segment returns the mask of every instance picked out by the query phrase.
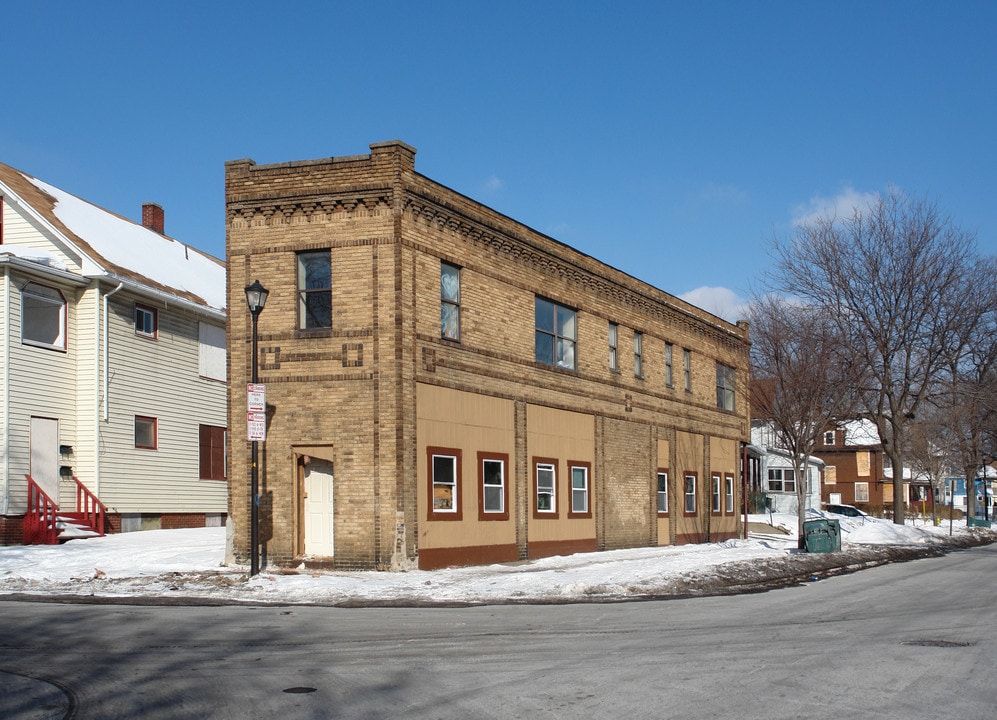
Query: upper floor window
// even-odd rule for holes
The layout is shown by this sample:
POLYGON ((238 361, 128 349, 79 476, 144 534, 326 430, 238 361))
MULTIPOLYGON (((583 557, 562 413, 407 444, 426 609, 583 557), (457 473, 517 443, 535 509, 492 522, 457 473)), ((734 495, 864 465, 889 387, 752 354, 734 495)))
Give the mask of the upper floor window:
POLYGON ((302 252, 297 255, 298 327, 304 329, 332 328, 331 290, 331 254, 329 250, 314 252, 302 252))
POLYGON ((724 410, 730 411, 734 411, 735 407, 735 374, 734 369, 723 364, 717 363, 716 369, 717 387, 717 407, 724 410))
POLYGON ((823 444, 827 446, 832 446, 835 442, 835 434, 833 430, 825 431, 823 435, 823 444))
POLYGON ((460 268, 442 261, 441 266, 441 336, 447 339, 460 340, 460 268))
POLYGON ((686 392, 692 392, 691 367, 691 351, 688 349, 683 349, 683 363, 684 385, 686 392))
POLYGON ((21 294, 22 332, 22 343, 61 350, 66 350, 67 308, 67 301, 60 291, 54 288, 30 282, 23 289, 21 294))
POLYGON ((158 449, 158 418, 142 416, 135 416, 134 421, 134 447, 141 449, 158 449))
POLYGON ((609 325, 609 333, 608 337, 609 343, 609 369, 614 372, 619 370, 618 357, 618 324, 610 322, 609 325))
POLYGON ((670 343, 665 343, 665 379, 667 387, 673 387, 673 345, 670 343))
POLYGON ((201 321, 199 325, 199 375, 202 377, 222 381, 227 381, 226 331, 224 327, 201 321))
POLYGON ((136 335, 153 339, 158 338, 158 313, 157 309, 142 304, 136 303, 134 307, 134 326, 136 335))
POLYGON ((636 378, 643 378, 642 359, 642 333, 634 331, 633 347, 634 351, 634 372, 636 378))
POLYGON ((535 353, 537 362, 573 370, 576 366, 576 311, 536 296, 535 303, 535 353))

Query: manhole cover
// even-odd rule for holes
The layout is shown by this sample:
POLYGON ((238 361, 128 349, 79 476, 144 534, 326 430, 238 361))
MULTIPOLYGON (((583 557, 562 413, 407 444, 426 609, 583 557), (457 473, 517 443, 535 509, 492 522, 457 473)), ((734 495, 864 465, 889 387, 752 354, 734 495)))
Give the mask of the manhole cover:
POLYGON ((939 647, 944 648, 971 647, 976 645, 976 642, 965 642, 944 640, 926 639, 920 639, 916 640, 901 641, 901 645, 924 647, 939 647))
POLYGON ((313 687, 301 686, 297 686, 284 689, 283 692, 293 694, 302 694, 314 692, 317 690, 313 687))

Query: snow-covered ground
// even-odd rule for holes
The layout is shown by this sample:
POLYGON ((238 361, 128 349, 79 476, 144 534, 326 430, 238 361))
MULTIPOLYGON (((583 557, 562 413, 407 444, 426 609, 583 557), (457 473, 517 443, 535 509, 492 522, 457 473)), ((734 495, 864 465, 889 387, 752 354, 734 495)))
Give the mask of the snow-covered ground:
MULTIPOLYGON (((305 603, 329 605, 548 602, 666 597, 703 592, 717 578, 743 583, 757 576, 760 566, 771 574, 806 558, 832 557, 797 554, 796 516, 779 514, 751 516, 751 523, 771 523, 774 527, 751 533, 748 539, 709 544, 643 548, 580 554, 507 564, 428 571, 385 572, 311 571, 267 568, 250 580, 246 567, 224 567, 225 528, 143 531, 69 542, 63 545, 0 547, 0 596, 15 594, 176 598, 177 602, 205 600, 228 602, 305 603)), ((934 546, 949 543, 949 522, 935 528, 928 523, 900 526, 884 520, 828 516, 841 521, 844 555, 858 558, 874 546, 934 546)), ((956 522, 953 529, 955 539, 990 533, 956 522)), ((848 556, 838 564, 849 564, 848 556)))

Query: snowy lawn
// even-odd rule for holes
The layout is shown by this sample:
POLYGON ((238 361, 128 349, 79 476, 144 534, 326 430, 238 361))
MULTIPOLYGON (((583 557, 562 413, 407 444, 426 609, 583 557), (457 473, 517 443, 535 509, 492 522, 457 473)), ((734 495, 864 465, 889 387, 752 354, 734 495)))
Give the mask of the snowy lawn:
MULTIPOLYGON (((781 561, 792 563, 797 555, 796 520, 794 515, 774 514, 768 532, 722 543, 644 548, 588 553, 507 564, 426 571, 384 572, 315 571, 268 568, 251 580, 245 567, 224 567, 225 528, 133 532, 51 546, 0 547, 0 594, 115 596, 150 596, 224 601, 323 604, 544 602, 674 596, 692 584, 708 584, 713 577, 754 577, 757 567, 778 568, 781 561)), ((949 540, 949 522, 937 527, 925 522, 900 527, 886 520, 830 516, 842 524, 843 556, 854 555, 871 546, 941 546, 949 540)), ((958 540, 971 534, 997 537, 992 532, 972 529, 957 521, 952 530, 958 540)), ((768 524, 770 515, 749 516, 752 523, 768 524)))

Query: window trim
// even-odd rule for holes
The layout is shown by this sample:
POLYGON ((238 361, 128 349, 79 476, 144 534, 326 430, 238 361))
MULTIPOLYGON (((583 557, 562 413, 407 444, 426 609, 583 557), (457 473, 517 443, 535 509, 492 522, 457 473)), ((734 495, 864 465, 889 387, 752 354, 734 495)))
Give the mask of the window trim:
POLYGON ((855 503, 870 503, 870 483, 867 481, 858 481, 854 483, 853 494, 855 503), (859 499, 859 486, 863 486, 864 490, 864 499, 859 499))
POLYGON ((768 492, 788 494, 796 494, 798 480, 795 476, 794 468, 774 467, 769 467, 767 471, 767 478, 766 487, 768 492), (786 472, 793 474, 793 479, 786 479, 785 474, 786 472), (786 483, 792 483, 792 489, 786 489, 786 483), (773 487, 773 482, 779 483, 779 489, 773 487), (778 473, 778 478, 773 477, 773 473, 778 473))
POLYGON ((484 521, 495 521, 508 520, 510 516, 509 507, 509 479, 508 475, 509 461, 509 455, 505 453, 498 453, 479 451, 477 455, 478 483, 479 496, 478 509, 478 519, 484 521), (485 505, 485 479, 484 466, 485 462, 502 462, 502 504, 502 511, 486 510, 485 505))
POLYGON ((644 379, 642 359, 643 339, 643 333, 638 331, 634 331, 634 375, 636 379, 644 379))
POLYGON ((58 288, 29 280, 20 290, 20 299, 21 344, 36 347, 66 352, 68 348, 68 302, 64 293, 58 288), (28 326, 25 314, 25 298, 26 294, 37 301, 59 307, 59 331, 55 344, 25 337, 25 330, 28 326), (47 294, 41 290, 47 291, 58 296, 58 299, 47 294))
POLYGON ((698 472, 686 471, 684 475, 683 495, 684 499, 683 508, 683 515, 687 517, 693 517, 697 515, 698 501, 698 472), (691 479, 692 483, 692 493, 689 492, 688 483, 691 479), (692 510, 689 510, 689 501, 691 497, 692 503, 692 510))
POLYGON ((462 520, 462 501, 463 497, 462 486, 462 453, 460 449, 435 446, 427 446, 427 478, 428 482, 427 515, 428 520, 448 520, 458 521, 462 520), (454 459, 455 473, 453 491, 453 509, 435 509, 435 492, 434 461, 435 457, 445 457, 454 459))
POLYGON ((133 440, 135 449, 148 450, 158 450, 158 418, 149 416, 134 415, 134 431, 133 440), (142 422, 151 424, 152 438, 152 445, 140 445, 138 435, 138 424, 142 422))
POLYGON ((568 460, 568 479, 570 494, 567 517, 570 518, 590 518, 593 516, 592 509, 592 482, 591 463, 586 461, 576 461, 568 460), (574 472, 577 468, 585 471, 585 496, 586 510, 577 512, 574 508, 575 491, 574 482, 574 472))
POLYGON ((656 509, 658 517, 668 517, 670 508, 669 497, 670 493, 669 478, 669 472, 667 468, 658 468, 656 474, 656 509), (664 476, 665 484, 665 489, 663 494, 661 488, 661 480, 664 476), (665 509, 661 510, 661 500, 663 496, 665 509))
POLYGON ((138 302, 134 302, 133 319, 134 331, 136 336, 152 340, 158 340, 158 309, 154 307, 138 302), (144 329, 146 323, 142 323, 143 329, 139 330, 139 320, 140 316, 151 318, 151 332, 144 329))
POLYGON ((457 342, 461 342, 461 273, 462 268, 454 264, 441 260, 441 286, 440 290, 441 312, 441 317, 440 334, 441 338, 450 341, 457 342), (457 281, 456 296, 456 300, 446 297, 444 287, 444 269, 450 269, 455 271, 457 281), (448 308, 453 308, 455 312, 456 322, 456 330, 454 334, 448 334, 444 320, 444 311, 448 308))
POLYGON ((711 515, 718 516, 722 514, 723 503, 722 494, 722 475, 719 473, 711 473, 711 515))
POLYGON ((736 509, 734 485, 734 475, 728 473, 724 475, 724 512, 729 515, 734 514, 736 509))
POLYGON ((309 333, 314 332, 320 333, 330 331, 333 325, 332 298, 332 274, 331 249, 324 249, 303 251, 295 253, 295 289, 297 321, 296 328, 299 332, 309 333), (329 287, 307 287, 307 272, 303 265, 303 259, 309 256, 323 256, 323 260, 328 262, 329 287), (320 325, 308 326, 307 321, 308 316, 307 309, 309 305, 310 296, 321 294, 328 294, 329 312, 328 325, 320 325))
POLYGON ((227 447, 227 428, 208 424, 200 423, 198 447, 199 451, 199 479, 207 481, 228 481, 227 470, 228 466, 227 447), (217 476, 214 451, 221 450, 221 477, 217 476), (221 443, 220 448, 216 444, 219 429, 221 433, 221 443), (205 456, 206 448, 208 453, 207 462, 208 471, 205 475, 205 456), (205 441, 207 434, 207 444, 205 441))
POLYGON ((553 368, 577 372, 578 360, 577 344, 578 328, 578 312, 574 309, 550 299, 539 295, 535 295, 535 320, 534 324, 535 334, 534 358, 537 363, 553 368), (536 323, 540 301, 552 305, 553 313, 553 332, 539 327, 536 323), (560 334, 558 328, 558 310, 563 310, 571 313, 573 322, 571 323, 573 332, 572 336, 560 334), (535 341, 540 334, 552 339, 552 356, 550 361, 539 357, 540 345, 535 341), (562 343, 570 343, 572 352, 571 365, 566 364, 559 361, 559 348, 562 343))
POLYGON ((559 509, 557 499, 558 491, 558 459, 541 457, 532 457, 532 466, 533 470, 531 483, 532 495, 532 516, 536 519, 557 519, 559 515, 559 509), (551 497, 552 510, 539 510, 539 471, 541 466, 550 467, 553 473, 553 485, 551 497))
POLYGON ((833 446, 835 443, 835 430, 828 430, 823 433, 823 446, 833 446), (828 442, 828 438, 830 435, 830 442, 828 442))

